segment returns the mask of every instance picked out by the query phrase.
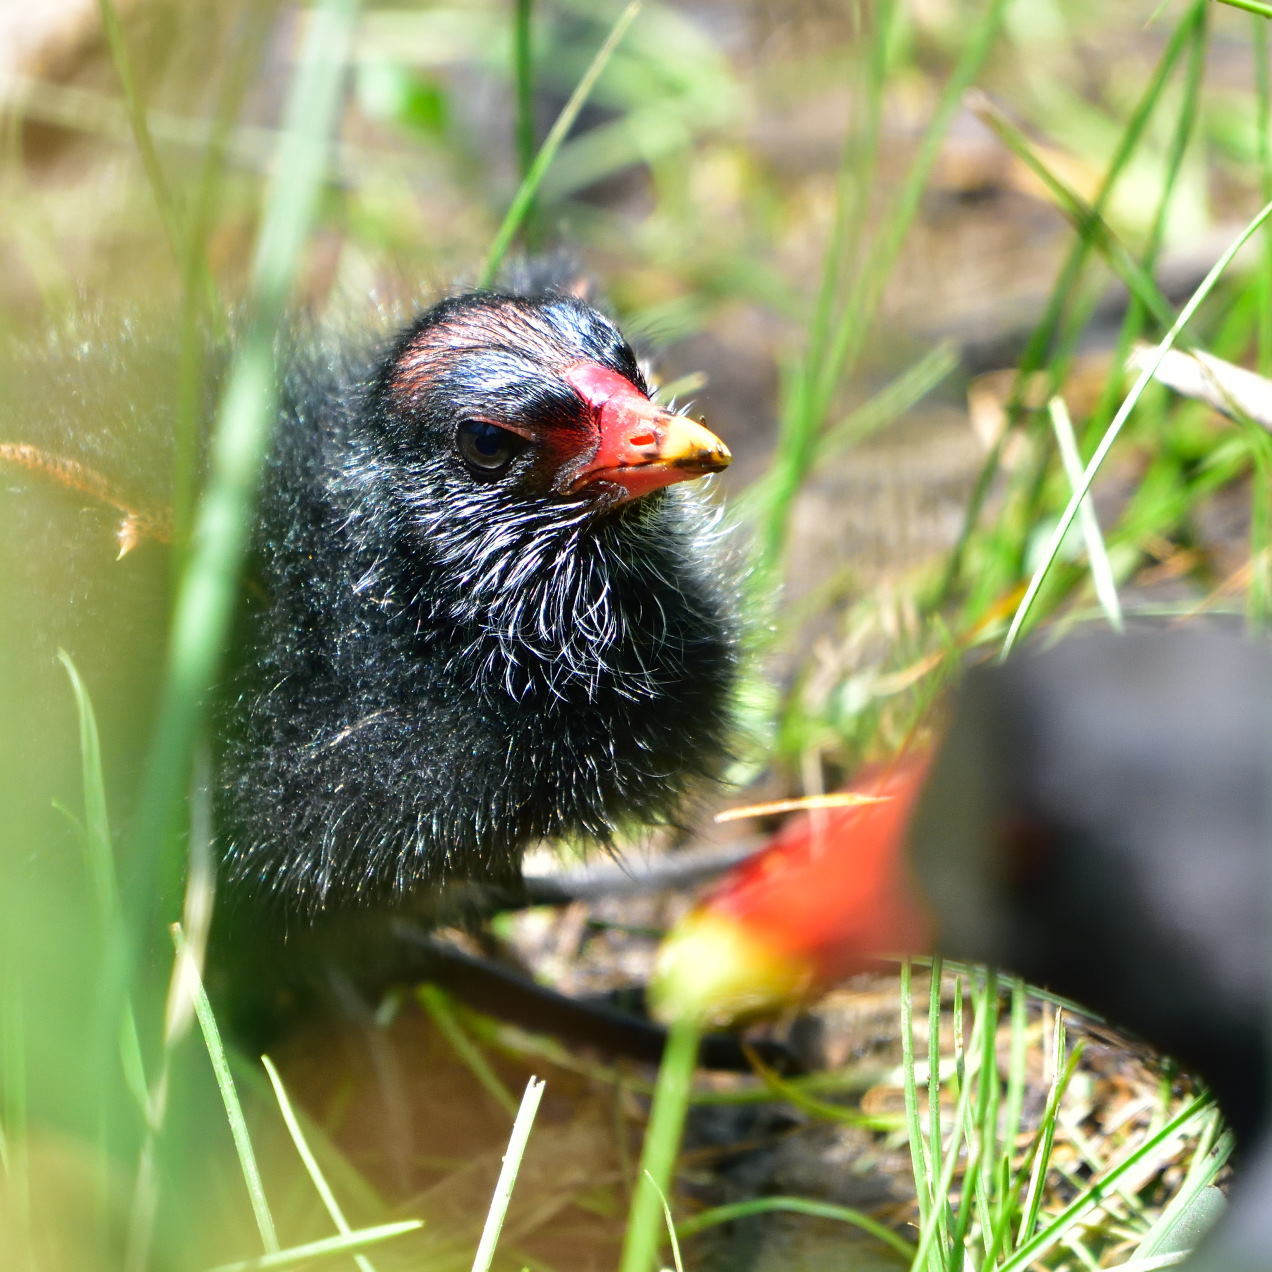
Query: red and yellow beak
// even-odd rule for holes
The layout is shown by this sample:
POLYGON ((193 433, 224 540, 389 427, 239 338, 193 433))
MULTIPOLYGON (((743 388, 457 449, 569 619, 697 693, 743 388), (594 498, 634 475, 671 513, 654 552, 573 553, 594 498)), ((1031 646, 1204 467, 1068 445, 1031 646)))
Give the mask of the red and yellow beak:
POLYGON ((569 488, 572 493, 599 482, 607 483, 621 491, 620 502, 639 497, 665 486, 727 468, 732 457, 724 443, 703 424, 655 405, 622 375, 592 362, 579 362, 566 369, 562 377, 593 409, 599 437, 597 449, 586 464, 572 474, 569 488))
POLYGON ((798 817, 755 856, 726 876, 712 894, 670 933, 660 952, 650 992, 654 1012, 664 1020, 690 1018, 705 1026, 716 1026, 796 1000, 890 956, 930 950, 934 926, 909 876, 904 857, 905 832, 926 768, 912 763, 863 788, 866 802, 798 817))

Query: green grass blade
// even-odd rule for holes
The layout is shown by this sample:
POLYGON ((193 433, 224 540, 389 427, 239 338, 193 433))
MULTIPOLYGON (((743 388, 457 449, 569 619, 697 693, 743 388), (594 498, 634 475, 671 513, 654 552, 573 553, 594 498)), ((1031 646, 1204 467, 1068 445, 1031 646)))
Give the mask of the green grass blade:
POLYGON ((199 444, 206 386, 207 339, 210 333, 224 339, 228 319, 217 298, 208 260, 208 243, 214 231, 214 214, 223 195, 232 128, 250 84, 255 53, 267 46, 270 11, 267 6, 254 6, 244 16, 244 28, 236 56, 226 72, 217 97, 190 210, 184 244, 179 395, 176 412, 172 478, 173 580, 179 586, 191 532, 197 493, 199 444))
POLYGON ((280 1248, 275 1225, 265 1192, 263 1181, 223 1041, 196 962, 180 926, 173 924, 172 933, 177 961, 173 978, 191 998, 222 1101, 261 1240, 267 1253, 277 1253, 280 1248))
MULTIPOLYGON (((994 0, 977 19, 945 84, 902 187, 884 219, 880 240, 871 244, 868 262, 858 275, 839 311, 838 319, 825 331, 820 301, 811 327, 808 349, 799 367, 787 368, 779 425, 780 432, 770 502, 765 520, 759 528, 754 571, 757 591, 770 590, 772 578, 784 551, 795 499, 816 458, 816 433, 821 428, 837 388, 859 355, 883 295, 884 285, 904 244, 947 130, 960 107, 963 94, 984 63, 1001 24, 1005 0, 994 0)), ((837 265, 841 250, 834 230, 823 261, 823 285, 837 265)), ((888 7, 879 16, 880 42, 886 39, 888 7)))
MULTIPOLYGON (((1192 33, 1184 76, 1183 94, 1169 145, 1156 207, 1140 266, 1147 277, 1152 278, 1166 237, 1169 213, 1188 149, 1196 132, 1206 62, 1208 3, 1199 0, 1181 26, 1192 33)), ((1123 367, 1135 342, 1141 336, 1147 309, 1132 295, 1118 336, 1112 366, 1123 367)), ((1106 378, 1099 400, 1088 418, 1088 428, 1097 434, 1114 414, 1122 386, 1120 376, 1111 375, 1106 378)), ((1039 500, 1043 497, 1041 481, 1037 492, 1039 500)), ((1272 200, 1272 191, 1268 191, 1263 201, 1272 200)), ((1073 348, 1071 340, 1065 348, 1073 348)))
POLYGON ((123 92, 133 139, 154 198, 166 236, 175 259, 181 261, 183 254, 183 237, 177 204, 158 157, 139 90, 113 0, 99 0, 99 10, 109 52, 123 92))
POLYGON ((281 1272, 310 1263, 344 1257, 370 1246, 420 1229, 423 1225, 419 1219, 389 1223, 361 1229, 346 1235, 341 1235, 286 1248, 261 1257, 218 1265, 207 1272, 281 1272))
MULTIPOLYGON (((944 1153, 942 1139, 941 1095, 942 1087, 941 1052, 942 987, 944 971, 942 959, 937 955, 932 961, 929 978, 927 1054, 928 1077, 927 1082, 928 1116, 925 1171, 927 1179, 942 1174, 944 1153)), ((939 1228, 938 1241, 942 1249, 948 1248, 951 1213, 946 1199, 928 1197, 929 1211, 939 1228)), ((912 1095, 908 1088, 914 1085, 914 1080, 907 1076, 905 1098, 908 1118, 912 1101, 917 1115, 917 1091, 912 1095)), ((905 1055, 905 1036, 910 1030, 903 1008, 903 1064, 905 1055)))
MULTIPOLYGON (((939 1141, 939 1111, 936 1121, 936 1134, 927 1140, 919 1112, 916 1063, 914 1050, 912 964, 907 960, 902 963, 899 988, 901 1017, 900 1030, 902 1051, 903 1097, 911 1165, 920 1217, 920 1230, 925 1231, 934 1226, 937 1205, 932 1189, 927 1145, 939 1141)), ((936 1049, 929 1038, 929 1075, 936 1049)), ((939 1077, 936 1086, 939 1110, 939 1077)), ((936 984, 936 972, 934 967, 932 984, 936 984)))
POLYGON ((835 207, 820 267, 818 287, 808 325, 802 375, 810 392, 805 416, 796 416, 802 427, 810 429, 816 425, 816 412, 811 400, 811 389, 819 369, 825 366, 834 338, 836 301, 846 260, 861 253, 862 231, 869 208, 868 192, 872 189, 877 168, 891 43, 898 14, 896 3, 885 0, 872 13, 870 41, 861 88, 861 108, 864 119, 860 141, 849 132, 843 137, 835 178, 835 207))
MULTIPOLYGON (((957 350, 951 344, 939 344, 835 424, 829 426, 812 440, 810 463, 821 463, 831 459, 879 432, 918 404, 957 368, 959 361, 957 350)), ((767 522, 780 483, 784 478, 784 467, 780 467, 771 474, 758 480, 730 502, 733 513, 743 523, 767 522)))
POLYGON ((715 1226, 762 1214, 789 1213, 829 1219, 856 1227, 890 1247, 907 1260, 913 1260, 916 1247, 885 1225, 854 1208, 799 1197, 768 1196, 714 1207, 682 1221, 677 1226, 678 1236, 683 1239, 715 1226))
MULTIPOLYGON (((976 1084, 965 1080, 965 1074, 959 1073, 959 1092, 955 1107, 950 1140, 944 1147, 942 1169, 932 1182, 931 1196, 936 1205, 945 1205, 951 1191, 955 1171, 963 1158, 962 1143, 963 1129, 967 1124, 972 1097, 976 1084)), ((913 1268, 917 1271, 925 1266, 925 1260, 931 1258, 940 1269, 942 1249, 938 1242, 942 1230, 939 1224, 928 1222, 923 1225, 913 1262, 913 1268)), ((967 1050, 973 1052, 983 1045, 980 1032, 984 1019, 983 1014, 977 1016, 967 1050)), ((961 1067, 964 1048, 956 1042, 956 1053, 961 1067)), ((960 1015, 956 1006, 954 1021, 957 1030, 960 1015)))
POLYGON ((841 421, 827 428, 818 440, 814 456, 818 462, 833 458, 876 433, 917 405, 959 367, 959 355, 953 344, 943 343, 933 348, 841 421))
POLYGON ((1219 2, 1227 5, 1253 14, 1264 19, 1272 18, 1272 6, 1261 3, 1256 0, 1219 0, 1219 2))
MULTIPOLYGON (((1256 141, 1261 195, 1264 201, 1272 201, 1272 56, 1272 43, 1266 22, 1255 18, 1252 25, 1252 47, 1255 90, 1255 109, 1256 141)), ((1259 298, 1257 324, 1257 370, 1267 376, 1272 369, 1272 236, 1264 241, 1261 265, 1257 275, 1256 286, 1259 298)))
MULTIPOLYGON (((1064 316, 1078 288, 1092 245, 1087 237, 1079 235, 1066 258, 1041 316, 1020 358, 1007 409, 1009 421, 1014 424, 1021 411, 1024 389, 1031 376, 1048 363, 1048 354, 1062 328, 1064 316)), ((1102 218, 1117 185, 1139 147, 1176 64, 1193 37, 1188 24, 1181 22, 1174 28, 1143 93, 1132 112, 1091 204, 1092 215, 1102 218)), ((1009 429, 996 443, 978 476, 964 515, 962 528, 937 590, 937 604, 945 602, 960 578, 968 546, 995 479, 1009 429)), ((1048 373, 1047 397, 1057 392, 1068 356, 1051 358, 1048 373)), ((1075 318, 1063 346, 1070 348, 1083 324, 1075 318)))
POLYGON ((519 186, 501 224, 497 230, 478 280, 478 287, 488 288, 492 285, 515 237, 529 212, 536 194, 555 156, 609 60, 639 11, 640 0, 633 0, 620 15, 557 118, 519 186))
POLYGON ((1066 1036, 1063 1015, 1057 1011, 1053 1036, 1052 1062, 1055 1075, 1039 1125, 1039 1130, 1026 1164, 1029 1174, 1017 1236, 1017 1245, 1031 1239, 1036 1231, 1043 1198, 1046 1171, 1049 1165, 1059 1114, 1060 1102, 1077 1068, 1082 1052, 1080 1044, 1065 1061, 1066 1036))
POLYGON ((176 599, 161 701, 139 813, 129 899, 139 941, 155 940, 161 908, 175 899, 177 866, 172 848, 181 819, 181 803, 209 688, 215 679, 229 625, 247 541, 259 470, 271 434, 277 391, 273 354, 304 244, 315 214, 357 8, 356 0, 328 0, 312 13, 299 70, 289 92, 278 164, 271 178, 252 270, 246 329, 230 368, 211 448, 208 486, 196 516, 189 556, 176 599))
MULTIPOLYGON (((87 871, 92 885, 97 921, 96 941, 89 941, 87 947, 107 970, 121 966, 124 940, 119 890, 107 802, 99 734, 90 695, 68 652, 59 649, 58 656, 70 680, 77 708, 82 778, 83 823, 76 826, 82 833, 87 871)), ((102 990, 95 997, 92 1010, 92 1029, 83 1055, 98 1075, 115 1074, 114 1059, 119 1056, 119 1073, 135 1101, 134 1106, 119 1098, 116 1084, 105 1079, 98 1083, 99 1197, 104 1200, 109 1192, 107 1168, 114 1140, 125 1138, 118 1133, 137 1124, 137 1113, 145 1107, 144 1077, 134 1059, 139 1053, 136 1019, 128 996, 106 991, 123 986, 119 978, 108 976, 102 990)))
MULTIPOLYGON (((341 1235, 350 1237, 352 1230, 336 1197, 309 1145, 292 1104, 276 1068, 268 1056, 262 1055, 261 1062, 273 1089, 280 1112, 297 1153, 327 1212, 341 1235)), ((375 1272, 373 1265, 363 1254, 353 1254, 353 1261, 360 1272, 375 1272)))
MULTIPOLYGON (((1114 574, 1094 507, 1088 494, 1080 504, 1079 519, 1097 599, 1114 631, 1124 630, 1124 622, 1114 574)), ((1063 399, 1057 396, 1052 398, 1047 407, 1062 463, 1071 487, 1076 489, 1082 479, 1082 466, 1072 423, 1063 399)))
POLYGON ((424 984, 417 987, 415 993, 418 1002, 435 1027, 486 1092, 510 1118, 515 1117, 518 1107, 517 1101, 459 1022, 454 1006, 449 996, 436 985, 424 984))
POLYGON ((619 1272, 654 1272, 662 1237, 662 1198, 669 1192, 689 1102, 700 1037, 698 1029, 692 1023, 678 1022, 670 1027, 645 1138, 635 1192, 629 1215, 619 1272))
POLYGON ((513 60, 515 109, 514 136, 520 178, 524 181, 529 173, 535 156, 534 101, 534 72, 532 50, 533 10, 534 0, 515 0, 513 31, 513 60))
POLYGON ((1183 1183, 1136 1248, 1132 1257, 1138 1259, 1174 1252, 1193 1245, 1200 1233, 1211 1226, 1217 1208, 1222 1210, 1222 1194, 1216 1195, 1214 1182, 1232 1152, 1235 1142, 1230 1131, 1217 1136, 1218 1115, 1216 1111, 1200 1137, 1183 1183))
MULTIPOLYGON (((665 1195, 660 1192, 660 1200, 662 1207, 665 1227, 671 1248, 674 1272, 684 1272, 684 1268, 679 1239, 672 1217, 670 1207, 665 1195)), ((657 1187, 657 1183, 650 1178, 651 1186, 657 1187)))
POLYGON ((1007 5, 1006 0, 990 0, 968 31, 957 61, 945 81, 931 121, 926 128, 905 181, 886 220, 880 241, 872 244, 869 267, 863 272, 860 295, 848 298, 822 367, 817 368, 817 404, 822 414, 836 384, 857 355, 881 299, 884 286, 903 247, 950 126, 962 106, 964 94, 980 72, 997 37, 1007 5))
POLYGON ((994 1225, 991 1215, 994 1199, 994 1170, 999 1151, 998 1138, 1000 1091, 996 1060, 996 1047, 1000 1015, 998 994, 999 986, 995 969, 989 968, 977 987, 976 1013, 984 1017, 976 1078, 977 1095, 974 1121, 970 1131, 974 1133, 975 1155, 964 1184, 965 1191, 971 1183, 974 1204, 982 1234, 992 1233, 994 1225))
POLYGON ((1012 153, 1041 180, 1062 212, 1072 221, 1080 237, 1101 253, 1126 284, 1135 299, 1157 318, 1163 326, 1168 326, 1173 316, 1155 281, 1138 263, 1110 227, 1100 211, 1085 200, 1051 169, 1004 111, 982 93, 968 93, 968 106, 995 134, 1012 153))
POLYGON ((1021 1244, 1000 1266, 999 1272, 1022 1272, 1051 1249, 1092 1210, 1096 1208, 1121 1180, 1135 1169, 1159 1147, 1209 1110, 1211 1103, 1209 1097, 1200 1097, 1189 1104, 1174 1118, 1085 1190, 1030 1239, 1021 1244))
POLYGON ((808 1084, 787 1078, 764 1064, 757 1058, 752 1058, 757 1075, 762 1081, 768 1098, 784 1101, 816 1118, 832 1122, 883 1131, 899 1129, 902 1123, 894 1114, 866 1114, 841 1104, 820 1099, 808 1089, 808 1084))
MULTIPOLYGON (((533 165, 535 155, 534 68, 532 43, 534 0, 515 0, 512 30, 512 63, 514 102, 513 140, 519 180, 525 181, 533 165)), ((523 219, 523 237, 529 249, 533 249, 538 240, 537 198, 532 197, 523 219)))
POLYGON ((1098 445, 1045 548, 1042 561, 1033 573, 1025 593, 1014 615, 1004 642, 1002 656, 1009 654, 1019 637, 1040 590, 1057 557, 1061 545, 1093 480, 1160 363, 1244 244, 1257 232, 1272 214, 1272 203, 1267 203, 1252 219, 1214 265, 1185 305, 1141 372, 1098 445))
POLYGON ((119 897, 98 730, 92 704, 85 685, 68 653, 59 649, 58 655, 72 686, 77 711, 82 775, 83 825, 89 870, 97 902, 98 916, 104 933, 119 917, 119 897))

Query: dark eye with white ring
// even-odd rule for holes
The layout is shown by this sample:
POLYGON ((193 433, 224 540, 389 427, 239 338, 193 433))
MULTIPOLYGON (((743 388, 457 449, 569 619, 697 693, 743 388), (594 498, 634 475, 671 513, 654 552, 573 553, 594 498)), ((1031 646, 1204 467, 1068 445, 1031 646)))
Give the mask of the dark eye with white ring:
POLYGON ((497 478, 505 472, 512 461, 527 445, 527 441, 515 433, 483 420, 466 420, 459 425, 456 432, 456 446, 467 467, 476 476, 489 479, 497 478))

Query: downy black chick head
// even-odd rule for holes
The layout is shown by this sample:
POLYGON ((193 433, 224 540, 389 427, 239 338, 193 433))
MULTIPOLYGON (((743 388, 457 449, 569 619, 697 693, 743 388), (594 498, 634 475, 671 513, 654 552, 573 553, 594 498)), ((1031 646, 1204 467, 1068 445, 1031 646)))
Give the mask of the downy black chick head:
POLYGON ((284 379, 279 431, 265 478, 251 589, 245 599, 235 661, 222 701, 218 821, 230 892, 270 898, 306 914, 357 907, 407 904, 453 878, 500 880, 515 875, 524 847, 543 836, 612 844, 621 827, 673 819, 694 783, 717 772, 724 754, 735 662, 735 593, 721 560, 713 510, 684 480, 725 467, 729 451, 704 426, 654 405, 633 352, 610 320, 571 295, 547 292, 533 295, 474 293, 443 300, 384 347, 361 358, 316 347, 295 357, 284 379))

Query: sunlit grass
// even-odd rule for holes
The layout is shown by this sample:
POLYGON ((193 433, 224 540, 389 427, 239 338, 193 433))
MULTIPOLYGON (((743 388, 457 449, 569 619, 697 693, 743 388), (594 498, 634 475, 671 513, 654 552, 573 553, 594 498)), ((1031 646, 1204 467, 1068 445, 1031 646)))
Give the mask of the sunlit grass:
MULTIPOLYGON (((176 912, 193 768, 207 688, 215 680, 272 411, 274 339, 304 275, 314 229, 341 235, 337 292, 380 250, 401 257, 417 247, 426 272, 491 279, 520 242, 565 239, 600 266, 633 325, 667 340, 695 335, 737 307, 765 308, 783 375, 771 466, 734 505, 753 560, 747 585, 768 652, 782 654, 813 623, 889 652, 829 685, 794 676, 783 694, 759 698, 774 772, 828 780, 920 731, 960 655, 999 651, 1039 622, 1145 614, 1132 595, 1138 571, 1162 549, 1181 557, 1208 498, 1250 482, 1250 624, 1266 624, 1269 603, 1269 440, 1254 427, 1214 431, 1194 406, 1170 401, 1143 376, 1127 396, 1121 361, 1137 338, 1167 344, 1183 327, 1216 354, 1269 366, 1270 239, 1201 280, 1185 310, 1162 295, 1155 280, 1175 207, 1205 208, 1207 164, 1257 157, 1245 178, 1254 204, 1272 194, 1265 29, 1251 18, 1252 128, 1208 107, 1209 5, 1157 17, 1157 65, 1123 100, 1087 104, 1071 84, 1058 96, 1051 67, 1036 68, 1048 88, 995 115, 1001 147, 1036 175, 1072 228, 1072 245, 1022 349, 1001 435, 989 451, 951 554, 907 574, 889 595, 848 596, 838 582, 788 604, 795 516, 810 484, 937 394, 961 387, 960 350, 952 340, 886 365, 868 392, 852 388, 876 364, 890 293, 966 90, 1003 73, 1004 47, 1023 48, 1029 34, 1003 4, 949 6, 959 23, 923 31, 906 5, 886 4, 808 67, 752 67, 752 74, 822 83, 827 66, 852 85, 813 276, 793 278, 774 241, 795 222, 778 164, 748 148, 743 74, 673 5, 591 7, 580 1, 553 12, 529 3, 368 13, 353 62, 360 98, 459 193, 434 196, 465 215, 446 218, 412 186, 410 160, 340 142, 328 162, 343 53, 303 58, 290 111, 277 133, 234 122, 252 59, 228 76, 210 130, 146 102, 121 29, 110 26, 119 93, 32 92, 29 112, 111 139, 131 136, 180 293, 186 393, 173 418, 193 425, 201 413, 202 327, 224 324, 209 246, 238 217, 258 224, 241 341, 220 405, 209 480, 196 504, 193 426, 177 463, 174 492, 183 568, 164 697, 140 819, 124 833, 110 821, 90 697, 72 670, 82 758, 79 808, 67 809, 84 852, 78 897, 29 894, 0 902, 8 925, 45 924, 49 945, 9 933, 0 981, 0 1156, 5 1212, 36 1231, 42 1181, 27 1168, 41 1119, 77 1078, 63 1121, 92 1160, 91 1214, 111 1268, 123 1172, 136 1266, 200 1266, 197 1180, 164 1172, 199 1137, 185 1128, 153 1154, 156 1114, 197 1129, 211 1115, 153 1098, 168 1060, 157 1048, 164 978, 138 969, 176 912), (1061 405, 1102 285, 1112 278, 1129 293, 1100 394, 1086 412, 1061 405), (484 160, 446 57, 508 91, 508 166, 484 160), (34 1014, 42 977, 63 977, 90 974, 98 990, 87 1035, 52 1036, 34 1014), (656 212, 642 217, 594 198, 597 183, 638 169, 656 212), (885 122, 916 87, 928 91, 921 125, 898 163, 885 122), (1074 139, 1089 138, 1095 187, 1078 192, 1052 168, 1074 139), (280 144, 272 184, 246 200, 229 160, 260 159, 280 144), (1104 461, 1136 470, 1112 515, 1093 512, 1104 461), (557 92, 557 126, 535 147, 535 92, 557 92), (1074 101, 1074 119, 1050 118, 1039 102, 1074 101), (1129 225, 1113 211, 1130 193, 1143 218, 1129 225), (109 847, 127 842, 127 869, 116 879, 109 847), (175 154, 205 156, 192 184, 175 154), (1082 542, 1065 528, 1084 515, 1082 542)), ((918 1042, 906 981, 904 1092, 919 1228, 884 1242, 914 1269, 1077 1267, 1076 1242, 1094 1259, 1157 1256, 1227 1151, 1205 1106, 1181 1106, 1055 1210, 1047 1192, 1064 1099, 1078 1062, 1058 1016, 1046 1044, 1053 1078, 1040 1119, 1023 1113, 1025 1047, 1036 1045, 1022 990, 972 973, 962 983, 972 1027, 941 1051, 942 981, 933 977, 925 1044, 918 1042), (1105 1207, 1111 1188, 1187 1132, 1199 1143, 1182 1192, 1159 1216, 1139 1196, 1120 1195, 1116 1226, 1105 1207), (1002 1073, 993 1046, 1004 1035, 1011 1060, 1002 1073)), ((629 1228, 625 1272, 651 1268, 666 1241, 663 1195, 684 1237, 745 1212, 686 1217, 670 1181, 690 1091, 684 1038, 661 1098, 629 1228)), ((328 1202, 339 1235, 285 1243, 262 1218, 267 1183, 251 1180, 261 1247, 282 1265, 406 1233, 411 1223, 354 1230, 328 1202)), ((73 292, 28 190, 16 214, 41 292, 64 306, 73 292)), ((315 38, 325 15, 348 33, 352 7, 334 1, 307 14, 315 38)), ((817 1213, 869 1228, 873 1218, 825 1208, 817 1213)), ((1195 596, 1150 612, 1183 614, 1203 603, 1195 596)), ((234 1138, 251 1143, 250 1115, 240 1115, 234 1138)), ((1197 571, 1197 593, 1220 582, 1197 571)))

